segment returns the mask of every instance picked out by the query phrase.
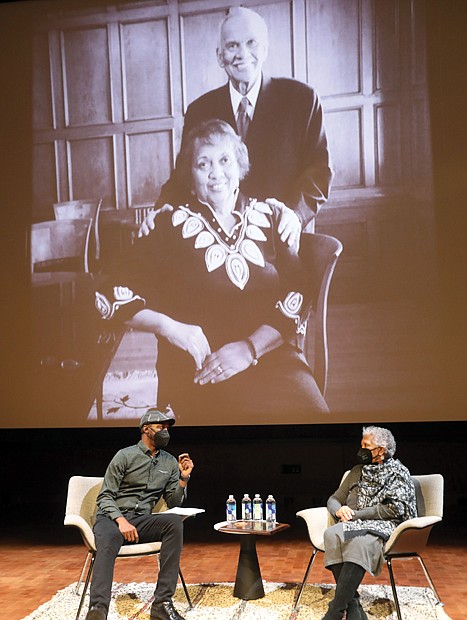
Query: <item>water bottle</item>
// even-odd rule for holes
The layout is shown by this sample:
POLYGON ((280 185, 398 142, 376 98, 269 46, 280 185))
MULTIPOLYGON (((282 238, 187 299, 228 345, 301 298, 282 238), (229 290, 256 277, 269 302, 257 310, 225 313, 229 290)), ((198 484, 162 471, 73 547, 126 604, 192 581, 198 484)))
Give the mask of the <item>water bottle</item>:
POLYGON ((275 523, 276 521, 276 502, 273 496, 269 495, 267 498, 266 503, 266 518, 267 522, 271 523, 275 523))
POLYGON ((253 500, 253 520, 262 520, 263 518, 263 503, 261 498, 259 494, 255 494, 255 496, 253 500))
POLYGON ((236 500, 235 500, 233 495, 229 495, 229 496, 226 502, 226 518, 228 522, 236 521, 236 500))
POLYGON ((242 500, 242 519, 245 520, 252 520, 252 503, 251 499, 248 494, 244 494, 244 496, 242 500))

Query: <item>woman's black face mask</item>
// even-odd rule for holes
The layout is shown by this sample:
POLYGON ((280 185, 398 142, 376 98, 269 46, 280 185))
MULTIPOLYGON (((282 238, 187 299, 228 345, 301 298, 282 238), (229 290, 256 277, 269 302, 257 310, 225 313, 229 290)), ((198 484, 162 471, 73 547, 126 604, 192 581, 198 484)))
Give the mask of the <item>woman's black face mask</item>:
POLYGON ((372 451, 367 448, 360 448, 360 449, 357 453, 358 462, 364 465, 367 465, 372 463, 373 459, 372 451))

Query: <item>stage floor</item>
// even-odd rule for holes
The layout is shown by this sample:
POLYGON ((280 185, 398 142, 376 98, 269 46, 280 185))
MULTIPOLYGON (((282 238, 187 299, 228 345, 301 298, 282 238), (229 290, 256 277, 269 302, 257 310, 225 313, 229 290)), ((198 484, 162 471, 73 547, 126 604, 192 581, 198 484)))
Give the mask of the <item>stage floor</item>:
MULTIPOLYGON (((76 541, 71 544, 55 543, 50 536, 46 536, 47 544, 36 544, 30 541, 35 539, 33 531, 26 537, 9 535, 0 548, 0 589, 2 593, 1 616, 10 620, 20 620, 53 596, 55 592, 78 579, 85 556, 85 549, 76 530, 76 541)), ((465 529, 460 537, 458 531, 448 530, 440 526, 433 531, 424 559, 440 596, 445 604, 446 613, 454 620, 464 620, 467 615, 467 540, 465 529)), ((182 570, 187 583, 235 581, 239 546, 236 538, 214 533, 215 538, 207 542, 186 540, 181 561, 182 570)), ((269 540, 258 539, 257 547, 263 580, 279 582, 301 582, 311 553, 309 541, 287 532, 269 540)), ((116 564, 114 579, 120 582, 131 582, 155 581, 157 574, 155 558, 147 558, 118 560, 116 564)), ((397 585, 427 586, 422 570, 417 560, 398 560, 394 565, 397 585)), ((331 574, 324 567, 322 554, 318 554, 309 578, 310 583, 332 583, 331 574)), ((390 584, 386 566, 379 578, 366 577, 364 583, 390 584)))

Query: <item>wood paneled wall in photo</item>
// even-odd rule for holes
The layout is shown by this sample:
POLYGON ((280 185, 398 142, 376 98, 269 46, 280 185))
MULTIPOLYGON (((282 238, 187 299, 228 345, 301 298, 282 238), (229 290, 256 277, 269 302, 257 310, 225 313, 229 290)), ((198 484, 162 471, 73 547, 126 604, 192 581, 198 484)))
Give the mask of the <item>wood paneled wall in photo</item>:
MULTIPOLYGON (((433 273, 434 237, 431 185, 430 134, 425 51, 425 0, 259 0, 241 2, 259 12, 269 25, 270 51, 265 70, 272 75, 294 77, 315 86, 322 99, 335 175, 331 199, 318 216, 317 230, 338 236, 344 243, 344 253, 337 270, 331 298, 346 301, 393 297, 424 290, 433 273)), ((61 2, 34 22, 34 220, 50 219, 54 202, 70 199, 103 197, 103 220, 131 216, 134 208, 152 205, 174 164, 179 146, 185 108, 200 94, 225 82, 225 75, 216 60, 217 29, 227 7, 240 4, 235 0, 176 0, 110 3, 74 2, 70 11, 61 2)))

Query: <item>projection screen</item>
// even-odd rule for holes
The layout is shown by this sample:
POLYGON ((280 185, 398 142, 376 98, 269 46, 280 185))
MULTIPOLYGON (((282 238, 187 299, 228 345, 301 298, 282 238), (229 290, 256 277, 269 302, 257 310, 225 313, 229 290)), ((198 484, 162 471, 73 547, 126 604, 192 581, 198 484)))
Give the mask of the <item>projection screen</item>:
MULTIPOLYGON (((144 269, 145 287, 153 277, 163 309, 170 306, 170 296, 180 292, 172 266, 179 260, 157 226, 142 243, 137 234, 175 166, 187 107, 205 93, 224 86, 228 78, 218 59, 219 26, 229 6, 227 2, 111 2, 36 3, 31 7, 32 39, 32 209, 29 235, 31 270, 30 384, 36 406, 22 415, 22 427, 58 427, 133 426, 147 407, 171 405, 181 426, 254 424, 321 424, 459 419, 462 413, 446 407, 447 395, 441 367, 446 359, 441 322, 443 311, 436 251, 437 237, 433 194, 424 1, 368 4, 350 0, 244 2, 265 20, 270 38, 262 75, 263 82, 285 78, 309 85, 319 96, 334 175, 330 195, 301 236, 301 265, 309 278, 304 303, 312 300, 312 311, 282 337, 285 359, 274 350, 256 351, 252 332, 272 320, 257 313, 265 304, 256 290, 256 302, 242 303, 260 266, 247 256, 250 278, 238 285, 229 274, 225 255, 218 266, 208 262, 198 282, 197 252, 208 255, 202 237, 181 230, 196 207, 176 204, 162 217, 161 231, 176 229, 173 213, 182 219, 177 240, 188 243, 193 256, 176 271, 191 292, 185 298, 172 342, 136 327, 104 321, 95 306, 96 291, 107 290, 109 279, 120 287, 120 306, 130 297, 124 275, 136 248, 156 234, 161 239, 154 253, 163 254, 158 270, 144 269), (210 317, 205 330, 226 328, 225 342, 207 342, 209 359, 222 360, 229 373, 220 383, 195 384, 197 361, 183 338, 193 309, 193 326, 210 317), (83 201, 71 217, 56 259, 43 249, 56 235, 57 203, 83 201), (210 284, 221 272, 236 293, 224 299, 224 284, 214 296, 210 284), (313 398, 302 400, 303 382, 294 372, 315 378, 313 398), (157 365, 171 348, 179 349, 162 378, 157 365), (311 237, 338 240, 315 256, 311 237), (86 201, 95 205, 88 228, 79 223, 86 201), (87 243, 85 265, 82 250, 73 248, 80 234, 87 243), (228 328, 237 323, 249 326, 244 335, 228 328), (230 351, 229 346, 247 356, 242 362, 230 351)), ((269 155, 272 160, 292 147, 286 141, 275 144, 269 155)), ((262 207, 268 228, 281 211, 262 207)), ((269 194, 255 197, 262 206, 265 198, 285 199, 269 194)), ((5 418, 5 427, 17 427, 17 420, 5 418)), ((292 111, 295 83, 290 82, 292 111)), ((284 120, 268 119, 272 127, 284 120)), ((261 110, 261 91, 255 109, 261 110)))

